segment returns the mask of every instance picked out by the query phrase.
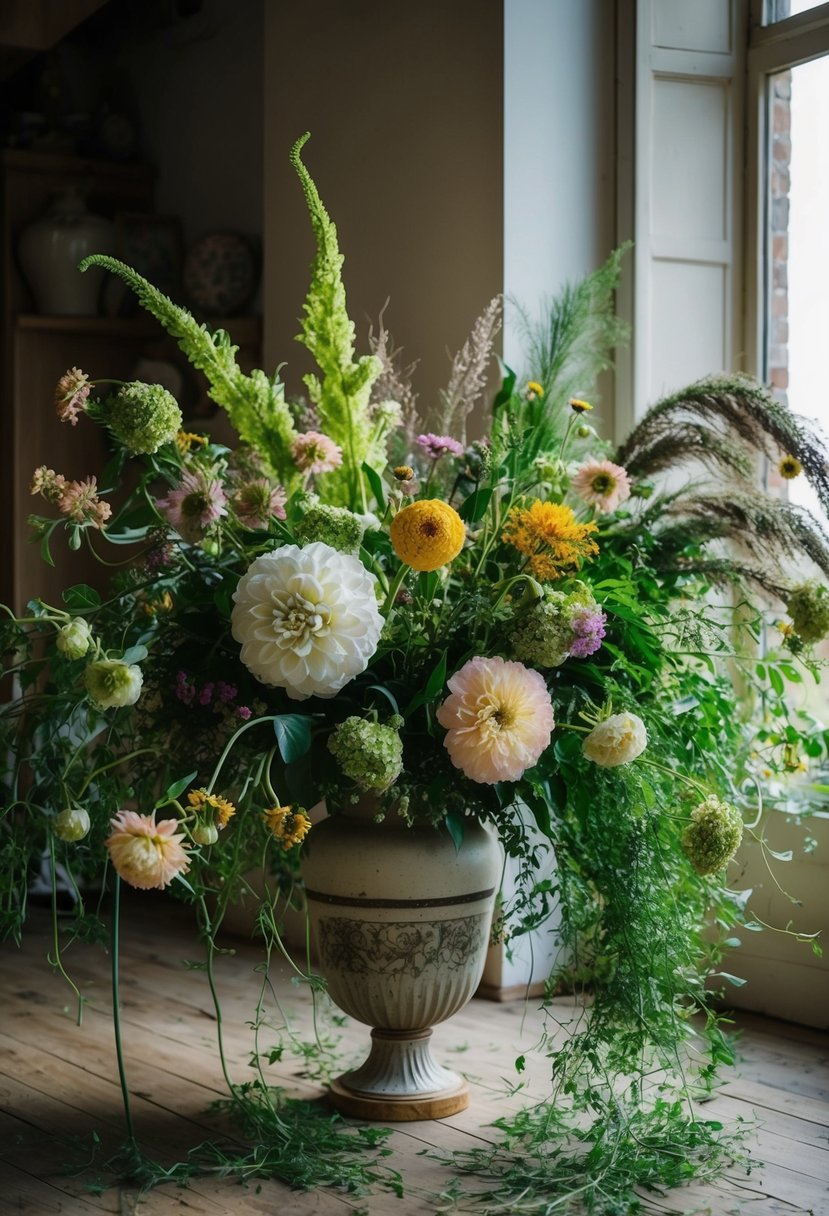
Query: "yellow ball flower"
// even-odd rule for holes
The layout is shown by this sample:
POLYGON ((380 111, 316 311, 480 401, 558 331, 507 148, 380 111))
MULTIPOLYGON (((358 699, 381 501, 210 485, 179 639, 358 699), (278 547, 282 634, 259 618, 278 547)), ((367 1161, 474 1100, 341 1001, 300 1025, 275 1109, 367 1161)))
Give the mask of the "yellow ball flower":
POLYGON ((457 512, 442 500, 433 499, 417 501, 404 508, 395 516, 390 529, 392 544, 397 555, 403 563, 419 571, 432 571, 451 562, 461 551, 465 537, 464 524, 457 512))
POLYGON ((778 467, 780 475, 787 480, 791 480, 799 476, 802 471, 802 464, 797 458, 791 455, 786 455, 780 462, 778 467))

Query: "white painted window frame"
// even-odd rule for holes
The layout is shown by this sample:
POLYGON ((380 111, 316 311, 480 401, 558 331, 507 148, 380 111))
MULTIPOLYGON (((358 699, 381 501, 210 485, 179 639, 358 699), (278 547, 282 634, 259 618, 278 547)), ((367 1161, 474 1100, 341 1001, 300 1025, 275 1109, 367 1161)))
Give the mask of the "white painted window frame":
POLYGON ((768 82, 772 75, 829 54, 829 2, 767 26, 763 24, 764 0, 750 0, 748 43, 746 61, 746 89, 745 292, 744 307, 745 369, 764 382, 768 377, 769 278, 771 273, 769 208, 770 204, 770 159, 768 82))

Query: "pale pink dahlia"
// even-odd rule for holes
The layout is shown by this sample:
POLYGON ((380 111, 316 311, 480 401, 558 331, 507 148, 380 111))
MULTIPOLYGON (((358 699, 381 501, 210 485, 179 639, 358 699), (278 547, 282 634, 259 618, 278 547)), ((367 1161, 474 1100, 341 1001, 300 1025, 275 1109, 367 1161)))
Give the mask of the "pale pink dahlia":
POLYGON ((226 497, 218 480, 202 470, 184 472, 179 487, 169 491, 165 499, 156 500, 156 507, 163 512, 169 522, 186 541, 194 545, 203 539, 210 526, 222 516, 227 514, 226 497))
POLYGON ((526 770, 534 765, 549 744, 554 723, 552 704, 543 676, 520 663, 499 658, 475 657, 467 662, 447 683, 451 693, 437 711, 437 720, 448 730, 444 742, 453 764, 474 781, 490 784, 518 780, 526 770))
POLYGON ((336 443, 324 434, 312 430, 297 436, 292 445, 292 455, 298 469, 303 473, 318 474, 329 472, 342 465, 342 450, 336 443))
POLYGON ((179 825, 175 819, 165 819, 156 824, 155 815, 144 815, 131 811, 122 810, 110 821, 114 830, 105 842, 114 868, 121 878, 130 885, 141 889, 166 888, 177 875, 186 873, 189 867, 187 850, 182 843, 184 836, 176 831, 179 825))
POLYGON ((601 461, 590 461, 579 468, 572 480, 572 488, 579 497, 603 514, 610 514, 631 496, 630 479, 625 469, 607 460, 601 461))

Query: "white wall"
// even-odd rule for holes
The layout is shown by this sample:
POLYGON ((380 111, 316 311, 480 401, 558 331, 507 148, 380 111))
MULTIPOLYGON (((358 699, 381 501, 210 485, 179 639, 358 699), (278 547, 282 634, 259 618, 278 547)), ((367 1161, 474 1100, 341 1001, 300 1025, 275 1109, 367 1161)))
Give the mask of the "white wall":
MULTIPOLYGON (((578 279, 599 266, 615 246, 615 162, 614 149, 615 5, 606 0, 504 0, 504 290, 534 312, 543 296, 554 294, 565 281, 578 279)), ((509 365, 524 371, 519 333, 509 319, 504 333, 504 358, 509 365)))

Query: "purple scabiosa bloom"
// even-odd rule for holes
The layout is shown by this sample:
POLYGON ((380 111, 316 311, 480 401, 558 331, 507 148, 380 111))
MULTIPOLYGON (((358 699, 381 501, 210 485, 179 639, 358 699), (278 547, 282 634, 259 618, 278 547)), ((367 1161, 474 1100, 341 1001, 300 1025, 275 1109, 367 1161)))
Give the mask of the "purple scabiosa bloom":
POLYGON ((605 633, 606 615, 599 609, 595 607, 585 607, 574 612, 570 619, 570 625, 575 634, 575 639, 569 649, 569 657, 576 658, 585 658, 593 654, 600 649, 605 633))
POLYGON ((280 486, 272 487, 270 482, 265 478, 260 478, 242 485, 233 495, 232 504, 240 523, 245 527, 254 530, 268 530, 271 515, 281 520, 286 518, 285 504, 287 500, 286 491, 280 486))
POLYGON ((200 470, 183 472, 180 486, 169 491, 166 498, 156 500, 156 506, 185 541, 195 545, 203 539, 211 525, 227 512, 225 495, 221 485, 213 474, 200 470))
POLYGON ((462 444, 450 436, 439 436, 432 433, 426 433, 417 436, 417 442, 431 459, 436 460, 445 455, 461 456, 465 449, 462 444))

